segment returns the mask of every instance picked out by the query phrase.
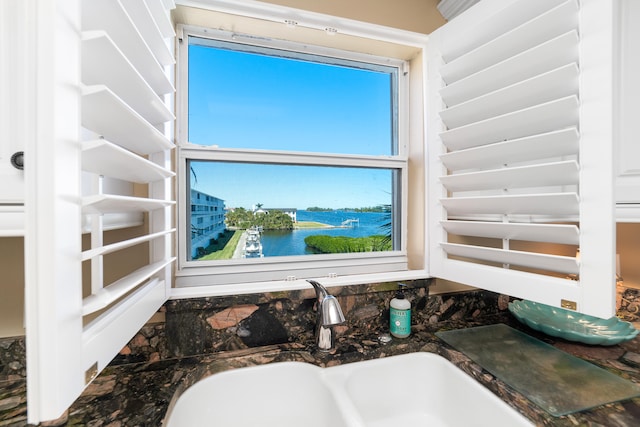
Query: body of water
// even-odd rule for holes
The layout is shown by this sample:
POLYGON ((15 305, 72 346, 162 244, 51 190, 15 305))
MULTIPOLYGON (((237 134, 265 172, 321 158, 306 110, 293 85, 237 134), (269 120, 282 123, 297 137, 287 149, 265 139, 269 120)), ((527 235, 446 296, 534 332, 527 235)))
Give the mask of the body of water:
POLYGON ((345 220, 355 219, 359 221, 354 227, 321 229, 303 229, 288 231, 266 231, 262 233, 263 255, 267 257, 312 254, 307 250, 304 240, 307 236, 319 234, 333 236, 364 237, 372 235, 381 235, 387 232, 381 226, 389 221, 389 214, 368 212, 360 213, 342 211, 320 212, 312 212, 304 210, 297 210, 297 221, 311 221, 339 227, 345 220))

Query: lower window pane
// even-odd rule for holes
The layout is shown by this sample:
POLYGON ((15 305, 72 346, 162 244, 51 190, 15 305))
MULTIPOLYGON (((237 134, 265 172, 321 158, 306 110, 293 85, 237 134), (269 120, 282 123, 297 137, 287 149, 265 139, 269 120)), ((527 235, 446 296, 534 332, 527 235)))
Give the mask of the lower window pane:
POLYGON ((198 161, 188 161, 190 196, 188 213, 190 217, 189 225, 191 229, 188 259, 207 261, 218 260, 266 258, 270 257, 397 250, 399 246, 395 235, 397 211, 393 203, 398 171, 391 169, 261 164, 228 162, 198 161))

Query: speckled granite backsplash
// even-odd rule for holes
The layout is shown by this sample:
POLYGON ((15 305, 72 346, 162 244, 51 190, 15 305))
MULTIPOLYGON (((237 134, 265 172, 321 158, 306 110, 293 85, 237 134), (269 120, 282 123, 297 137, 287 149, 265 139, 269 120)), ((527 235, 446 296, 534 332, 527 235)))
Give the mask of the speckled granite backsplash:
MULTIPOLYGON (((146 325, 111 363, 116 364, 160 360, 169 358, 191 356, 292 342, 312 342, 316 318, 314 289, 310 288, 305 290, 168 301, 163 308, 166 318, 165 324, 146 325)), ((338 298, 347 320, 346 324, 337 327, 338 336, 366 330, 388 331, 388 304, 398 287, 396 282, 332 288, 328 291, 338 298)), ((412 302, 414 313, 414 323, 435 322, 444 317, 472 315, 474 311, 498 310, 497 305, 474 295, 460 296, 459 301, 443 305, 441 299, 428 297, 429 280, 407 281, 406 297, 412 302)))
MULTIPOLYGON (((305 290, 169 301, 164 306, 166 320, 164 324, 145 326, 120 353, 111 364, 118 364, 190 356, 294 342, 303 343, 312 343, 316 318, 314 289, 310 288, 305 290)), ((447 320, 457 320, 491 314, 506 310, 509 298, 488 292, 473 292, 429 297, 429 280, 406 281, 405 296, 412 304, 412 325, 432 324, 447 320)), ((389 302, 394 296, 399 284, 394 282, 333 288, 328 291, 337 297, 347 320, 345 324, 336 327, 337 337, 389 332, 389 302)))
MULTIPOLYGON (((293 342, 312 341, 316 318, 314 289, 310 288, 305 290, 215 298, 210 298, 176 301, 169 301, 166 305, 166 333, 169 356, 180 357, 293 342)), ((388 316, 388 303, 398 286, 395 282, 382 284, 332 288, 328 291, 337 297, 347 320, 346 324, 336 327, 338 336, 350 333, 354 330, 372 329, 383 330, 388 316)), ((427 281, 409 282, 406 297, 412 301, 417 316, 423 317, 432 309, 427 307, 428 286, 427 281)))

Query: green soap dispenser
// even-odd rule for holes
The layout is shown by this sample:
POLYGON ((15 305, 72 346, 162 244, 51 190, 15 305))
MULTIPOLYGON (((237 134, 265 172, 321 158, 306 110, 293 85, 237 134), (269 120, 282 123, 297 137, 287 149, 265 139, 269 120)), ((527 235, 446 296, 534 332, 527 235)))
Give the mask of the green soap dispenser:
POLYGON ((405 298, 404 291, 405 284, 399 284, 400 288, 397 292, 395 296, 390 302, 390 332, 394 337, 401 338, 405 338, 409 336, 411 331, 411 303, 405 298))

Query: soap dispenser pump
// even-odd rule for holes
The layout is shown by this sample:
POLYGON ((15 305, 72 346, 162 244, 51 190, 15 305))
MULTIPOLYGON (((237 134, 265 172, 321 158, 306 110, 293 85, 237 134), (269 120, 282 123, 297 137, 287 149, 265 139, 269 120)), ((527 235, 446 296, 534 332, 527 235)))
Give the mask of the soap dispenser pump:
POLYGON ((399 289, 396 293, 395 297, 390 301, 390 332, 394 337, 401 338, 405 338, 409 336, 411 331, 411 303, 405 298, 404 291, 405 284, 399 284, 399 289))

